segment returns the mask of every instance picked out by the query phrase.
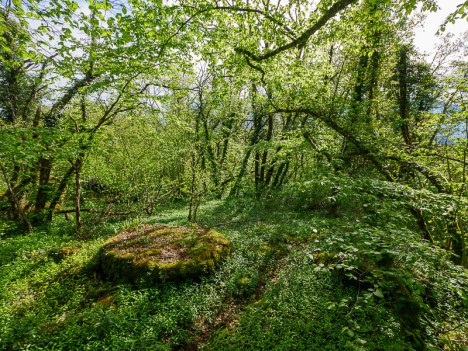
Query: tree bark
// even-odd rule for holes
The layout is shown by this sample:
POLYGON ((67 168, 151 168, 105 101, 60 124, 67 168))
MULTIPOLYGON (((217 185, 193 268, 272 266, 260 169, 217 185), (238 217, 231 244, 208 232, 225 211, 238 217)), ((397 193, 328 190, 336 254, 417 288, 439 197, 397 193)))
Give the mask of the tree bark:
POLYGON ((39 174, 39 181, 38 190, 36 196, 34 212, 35 214, 34 222, 37 224, 43 224, 45 219, 43 213, 46 207, 47 201, 49 200, 50 192, 50 184, 49 184, 52 166, 52 159, 44 157, 41 157, 38 162, 39 174))
POLYGON ((81 215, 81 172, 83 161, 82 163, 83 158, 81 158, 75 162, 75 216, 76 228, 77 232, 80 232, 82 228, 81 215))
POLYGON ((406 145, 409 151, 412 147, 412 142, 409 127, 409 110, 408 87, 407 77, 408 75, 408 51, 406 47, 400 48, 398 70, 399 92, 399 109, 401 128, 401 132, 406 145))
POLYGON ((9 196, 8 196, 11 201, 14 210, 17 214, 19 218, 21 218, 24 222, 29 232, 32 232, 32 226, 27 216, 23 210, 22 210, 20 202, 18 200, 9 180, 5 169, 3 165, 1 163, 0 166, 4 179, 4 180, 7 185, 9 196))

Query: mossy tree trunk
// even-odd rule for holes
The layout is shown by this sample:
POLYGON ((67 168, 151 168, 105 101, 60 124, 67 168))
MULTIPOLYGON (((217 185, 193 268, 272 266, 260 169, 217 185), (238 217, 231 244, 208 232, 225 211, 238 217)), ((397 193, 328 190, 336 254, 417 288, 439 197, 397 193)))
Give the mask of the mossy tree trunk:
POLYGON ((191 173, 190 196, 189 202, 188 221, 192 223, 196 222, 197 218, 198 209, 200 204, 201 196, 198 182, 199 182, 198 166, 199 160, 197 159, 197 155, 195 151, 191 155, 190 165, 191 173))

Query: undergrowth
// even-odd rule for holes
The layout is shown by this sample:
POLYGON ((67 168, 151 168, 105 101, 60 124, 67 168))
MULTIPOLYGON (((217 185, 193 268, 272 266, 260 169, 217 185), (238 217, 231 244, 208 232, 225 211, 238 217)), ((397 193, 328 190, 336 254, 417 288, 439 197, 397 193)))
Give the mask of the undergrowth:
POLYGON ((233 243, 231 258, 223 262, 213 274, 193 281, 147 285, 114 284, 100 276, 97 257, 102 244, 115 233, 142 223, 156 224, 188 225, 184 209, 168 210, 152 217, 103 223, 85 229, 79 238, 72 227, 60 219, 50 228, 27 235, 6 236, 0 237, 0 349, 11 350, 336 350, 408 350, 413 349, 444 350, 463 350, 468 347, 467 306, 468 279, 466 271, 452 264, 446 252, 422 240, 411 220, 402 209, 395 209, 389 201, 379 205, 383 195, 334 193, 332 187, 315 198, 304 189, 290 189, 263 201, 246 198, 207 202, 199 210, 199 225, 215 228, 233 243), (308 196, 309 204, 304 207, 296 200, 298 193, 308 196), (417 320, 412 331, 408 332, 409 319, 417 320), (402 313, 412 309, 412 315, 402 313), (333 205, 338 202, 338 212, 333 205))

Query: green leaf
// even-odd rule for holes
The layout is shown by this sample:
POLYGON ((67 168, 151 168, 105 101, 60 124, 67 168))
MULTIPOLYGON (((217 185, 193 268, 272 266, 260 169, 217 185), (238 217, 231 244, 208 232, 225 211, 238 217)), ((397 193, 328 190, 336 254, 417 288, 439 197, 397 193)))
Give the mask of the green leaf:
POLYGON ((384 298, 383 291, 382 293, 381 289, 377 289, 374 291, 374 295, 380 298, 384 298))

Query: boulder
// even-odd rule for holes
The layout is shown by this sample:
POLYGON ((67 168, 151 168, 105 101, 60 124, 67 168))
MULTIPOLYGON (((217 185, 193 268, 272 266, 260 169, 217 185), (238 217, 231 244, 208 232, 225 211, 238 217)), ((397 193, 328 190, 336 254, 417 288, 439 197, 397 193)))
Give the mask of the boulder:
POLYGON ((190 227, 174 227, 162 225, 146 225, 130 230, 126 230, 111 238, 105 243, 100 252, 100 265, 105 276, 115 281, 134 283, 140 281, 150 282, 177 281, 189 278, 195 278, 213 272, 220 261, 229 255, 231 250, 231 242, 221 234, 208 228, 190 227))

